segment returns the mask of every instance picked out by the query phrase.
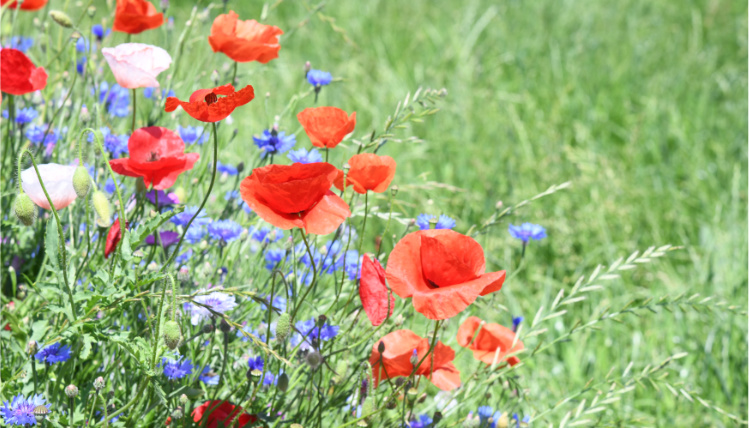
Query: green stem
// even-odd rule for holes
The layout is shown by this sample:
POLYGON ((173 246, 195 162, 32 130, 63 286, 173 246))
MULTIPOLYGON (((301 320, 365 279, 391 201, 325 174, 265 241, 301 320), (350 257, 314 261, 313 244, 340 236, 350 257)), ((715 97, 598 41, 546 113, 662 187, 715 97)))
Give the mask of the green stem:
POLYGON ((169 288, 174 288, 174 281, 173 277, 169 273, 164 280, 164 284, 158 312, 157 316, 155 333, 153 342, 152 369, 155 370, 156 366, 156 361, 158 353, 158 345, 160 336, 160 328, 163 311, 164 302, 166 298, 166 292, 169 285, 173 286, 169 288))
POLYGON ((231 81, 231 84, 234 85, 236 84, 236 79, 238 66, 238 62, 235 61, 234 64, 233 69, 233 73, 231 81))
POLYGON ((137 105, 136 102, 137 98, 136 94, 136 90, 134 88, 132 89, 133 107, 132 121, 131 132, 131 136, 133 132, 134 133, 135 129, 136 119, 136 110, 137 105))
POLYGON ((133 397, 130 402, 129 402, 124 406, 116 410, 110 417, 110 419, 113 419, 129 409, 131 407, 143 396, 143 393, 149 381, 149 378, 145 378, 142 383, 139 389, 133 397))
MULTIPOLYGON (((306 250, 311 262, 310 263, 313 269, 313 278, 305 293, 301 298, 295 307, 291 317, 292 320, 295 320, 296 315, 302 304, 313 288, 315 284, 317 277, 317 270, 313 255, 312 255, 310 247, 304 231, 303 229, 299 229, 302 237, 305 244, 306 250)), ((301 282, 304 283, 304 281, 301 282)))

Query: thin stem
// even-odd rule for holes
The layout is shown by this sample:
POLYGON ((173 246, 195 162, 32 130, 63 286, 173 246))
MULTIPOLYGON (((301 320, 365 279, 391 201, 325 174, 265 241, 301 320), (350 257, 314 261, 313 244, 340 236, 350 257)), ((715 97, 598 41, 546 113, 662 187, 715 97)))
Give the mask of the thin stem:
POLYGON ((156 361, 158 352, 158 347, 160 331, 161 319, 162 319, 164 302, 166 297, 166 291, 171 282, 173 284, 174 280, 171 275, 167 274, 167 276, 164 280, 164 284, 161 298, 158 311, 156 323, 156 328, 154 338, 152 361, 152 369, 155 369, 156 365, 156 361))
POLYGON ((317 271, 316 264, 313 256, 307 239, 303 229, 299 229, 302 236, 308 255, 310 259, 313 271, 313 278, 311 284, 307 288, 306 292, 301 298, 295 307, 291 317, 292 321, 296 319, 295 316, 306 298, 313 288, 315 284, 317 277, 317 271))
POLYGON ((136 119, 136 109, 137 105, 136 102, 137 98, 136 95, 136 91, 133 87, 132 91, 133 105, 132 123, 131 130, 131 136, 133 132, 134 133, 135 129, 136 119))
POLYGON ((145 378, 142 383, 139 389, 133 397, 130 402, 129 402, 124 406, 116 410, 110 417, 110 419, 114 419, 121 414, 126 411, 136 403, 143 395, 143 393, 149 381, 149 378, 145 378))
POLYGON ((94 411, 98 397, 98 390, 95 390, 95 393, 92 404, 88 420, 88 422, 90 426, 94 426, 95 425, 95 421, 93 419, 94 411))
MULTIPOLYGON (((231 81, 231 84, 234 85, 236 84, 236 79, 238 66, 238 62, 236 60, 234 63, 233 69, 233 73, 231 81)), ((225 3, 226 5, 226 2, 225 3)))

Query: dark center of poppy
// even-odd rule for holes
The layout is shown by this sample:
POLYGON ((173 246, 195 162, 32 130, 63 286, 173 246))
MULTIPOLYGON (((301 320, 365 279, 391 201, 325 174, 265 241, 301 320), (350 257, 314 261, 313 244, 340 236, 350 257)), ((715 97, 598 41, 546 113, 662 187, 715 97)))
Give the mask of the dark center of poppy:
POLYGON ((216 103, 218 100, 218 98, 216 94, 211 92, 205 96, 205 102, 209 105, 216 103))
POLYGON ((159 160, 159 154, 156 152, 150 152, 150 153, 147 159, 145 160, 148 162, 155 162, 159 160))

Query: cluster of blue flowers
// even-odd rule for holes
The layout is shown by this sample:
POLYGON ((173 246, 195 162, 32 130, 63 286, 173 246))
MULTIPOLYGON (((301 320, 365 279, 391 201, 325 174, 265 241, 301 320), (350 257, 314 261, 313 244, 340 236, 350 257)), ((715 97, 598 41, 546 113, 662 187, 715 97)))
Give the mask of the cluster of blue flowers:
MULTIPOLYGON (((416 224, 420 230, 427 230, 431 228, 431 221, 438 217, 433 215, 424 213, 417 216, 416 220, 416 224)), ((439 216, 437 220, 434 229, 453 229, 456 224, 455 220, 443 214, 439 216)))
MULTIPOLYGON (((119 135, 115 134, 107 127, 101 127, 100 130, 104 139, 103 144, 106 150, 110 153, 113 158, 118 158, 123 157, 129 154, 128 143, 129 135, 125 134, 119 135)), ((94 135, 90 132, 87 137, 88 142, 94 142, 94 135)))
MULTIPOLYGON (((17 109, 15 113, 15 122, 21 125, 27 124, 31 122, 38 117, 38 112, 32 107, 27 107, 25 108, 17 109)), ((2 118, 8 119, 9 115, 8 110, 2 110, 2 118)))
POLYGON ((337 336, 340 328, 339 326, 333 326, 326 322, 320 326, 317 319, 313 318, 305 321, 300 321, 295 324, 296 330, 299 332, 294 334, 290 340, 290 343, 293 347, 299 345, 300 350, 309 350, 313 349, 312 345, 313 341, 324 342, 331 340, 337 336))
MULTIPOLYGON (((108 82, 101 82, 99 89, 99 102, 105 105, 107 112, 113 117, 126 117, 129 115, 130 99, 130 92, 126 89, 115 83, 110 85, 108 82)), ((94 92, 92 87, 92 89, 92 95, 94 92)))
POLYGON ((21 426, 36 425, 36 419, 34 413, 34 409, 38 406, 44 405, 49 410, 52 406, 46 402, 41 393, 27 399, 22 395, 19 394, 8 401, 3 402, 3 406, 0 409, 0 414, 5 425, 16 426, 21 426))
POLYGON ((308 150, 304 148, 301 148, 297 150, 290 150, 287 156, 293 163, 309 164, 312 163, 322 162, 323 160, 321 153, 316 149, 312 149, 308 150))
POLYGON ((185 143, 185 144, 190 145, 197 143, 199 145, 201 145, 208 140, 209 135, 208 132, 204 132, 204 128, 201 126, 193 127, 195 126, 180 127, 182 126, 177 125, 177 131, 180 136, 185 143))
POLYGON ((12 36, 10 42, 4 47, 9 48, 13 48, 25 53, 34 45, 34 39, 32 38, 17 36, 12 36))
POLYGON ((258 148, 263 151, 263 157, 284 153, 290 150, 296 143, 296 138, 294 134, 286 135, 286 133, 275 129, 265 130, 260 136, 253 136, 253 139, 258 148))

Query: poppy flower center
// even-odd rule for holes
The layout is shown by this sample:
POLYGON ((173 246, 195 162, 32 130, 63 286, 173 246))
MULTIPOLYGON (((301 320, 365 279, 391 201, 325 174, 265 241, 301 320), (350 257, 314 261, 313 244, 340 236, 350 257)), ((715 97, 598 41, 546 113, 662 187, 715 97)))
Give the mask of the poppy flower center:
POLYGON ((212 92, 208 94, 204 97, 206 104, 209 105, 216 103, 218 100, 218 98, 216 94, 212 92))
POLYGON ((155 162, 159 160, 160 158, 159 154, 156 152, 151 151, 146 161, 149 162, 155 162))

